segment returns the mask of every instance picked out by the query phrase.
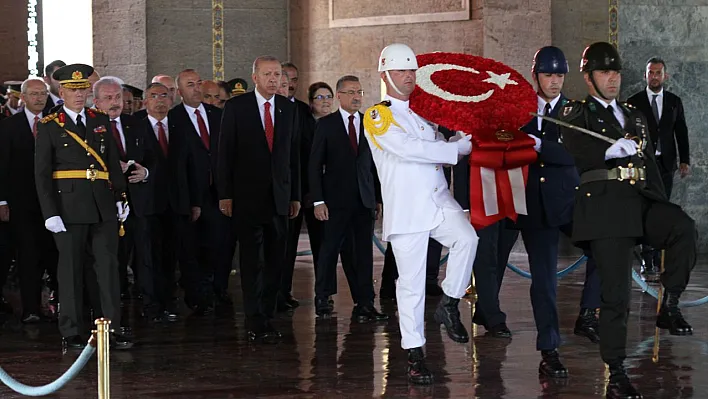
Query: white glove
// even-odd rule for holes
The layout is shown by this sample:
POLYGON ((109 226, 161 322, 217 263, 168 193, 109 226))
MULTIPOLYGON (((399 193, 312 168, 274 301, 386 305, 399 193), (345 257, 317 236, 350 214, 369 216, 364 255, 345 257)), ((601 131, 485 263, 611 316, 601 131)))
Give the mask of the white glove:
POLYGON ((465 135, 453 142, 458 146, 458 154, 464 156, 468 155, 471 153, 472 147, 471 139, 471 135, 465 135))
POLYGON ((468 136, 462 131, 455 131, 456 134, 449 138, 448 141, 449 142, 456 142, 463 138, 463 137, 468 136))
POLYGON ((51 232, 54 233, 66 232, 66 229, 64 224, 60 216, 54 216, 45 220, 45 228, 51 232))
POLYGON ((123 205, 123 202, 116 202, 117 210, 117 215, 118 219, 120 222, 124 222, 127 218, 130 212, 130 210, 129 205, 123 205))
POLYGON ((542 140, 536 136, 531 134, 529 134, 527 135, 535 141, 534 149, 536 152, 540 152, 542 143, 542 140))
POLYGON ((637 143, 629 139, 621 138, 615 143, 606 150, 605 156, 605 160, 621 158, 637 154, 637 143))

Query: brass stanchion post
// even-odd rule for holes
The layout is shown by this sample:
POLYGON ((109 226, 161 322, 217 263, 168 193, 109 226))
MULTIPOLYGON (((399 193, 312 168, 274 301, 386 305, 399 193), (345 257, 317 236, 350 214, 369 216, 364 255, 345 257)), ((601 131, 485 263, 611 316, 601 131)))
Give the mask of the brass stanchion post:
MULTIPOLYGON (((657 363, 659 359, 659 337, 660 331, 659 327, 655 327, 653 353, 652 362, 657 363)), ((663 300, 663 293, 664 289, 663 284, 660 280, 660 283, 658 292, 657 309, 657 318, 661 311, 662 304, 663 300)), ((665 250, 661 250, 661 258, 660 275, 663 274, 665 265, 665 250)))
POLYGON ((98 399, 110 399, 110 363, 109 359, 110 339, 110 326, 111 322, 109 319, 101 318, 95 321, 97 328, 95 332, 97 339, 98 367, 98 399))

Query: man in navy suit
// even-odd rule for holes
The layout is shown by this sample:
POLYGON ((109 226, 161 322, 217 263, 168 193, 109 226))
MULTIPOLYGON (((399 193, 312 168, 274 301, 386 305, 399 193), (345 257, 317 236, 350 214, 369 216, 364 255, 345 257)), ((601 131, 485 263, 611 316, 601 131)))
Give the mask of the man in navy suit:
MULTIPOLYGON (((560 344, 559 322, 556 300, 558 241, 561 232, 569 235, 572 220, 574 199, 579 180, 573 157, 564 149, 557 126, 538 118, 534 118, 521 129, 534 139, 538 158, 534 164, 530 165, 526 193, 528 215, 520 215, 513 228, 520 230, 528 256, 532 278, 530 294, 538 334, 536 346, 543 356, 538 372, 549 377, 566 378, 569 372, 560 361, 557 349, 560 344)), ((548 46, 542 48, 535 54, 532 72, 537 91, 539 113, 555 118, 559 111, 568 101, 561 92, 568 65, 563 53, 558 47, 548 46)), ((597 330, 594 308, 599 306, 598 279, 594 264, 591 260, 587 266, 586 284, 580 319, 576 326, 576 334, 586 336, 595 342, 597 330)), ((503 245, 502 259, 506 265, 512 245, 503 245)))

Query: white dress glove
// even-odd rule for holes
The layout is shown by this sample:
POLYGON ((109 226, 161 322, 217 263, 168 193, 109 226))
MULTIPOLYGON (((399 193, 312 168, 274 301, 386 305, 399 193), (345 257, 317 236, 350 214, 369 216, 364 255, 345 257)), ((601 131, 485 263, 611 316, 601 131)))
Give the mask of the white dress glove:
POLYGON ((117 215, 118 219, 120 222, 124 222, 127 218, 130 212, 130 210, 129 205, 123 205, 123 202, 116 202, 117 210, 117 215))
POLYGON ((64 224, 60 216, 55 216, 48 218, 45 222, 45 228, 51 232, 54 233, 66 232, 66 229, 64 224))
POLYGON ((605 156, 605 160, 622 158, 633 155, 637 154, 637 144, 633 141, 625 138, 621 138, 615 143, 606 150, 605 156))
POLYGON ((536 152, 540 152, 542 144, 542 140, 536 136, 531 134, 529 134, 527 135, 535 141, 534 149, 536 152))
MULTIPOLYGON (((453 142, 457 145, 458 153, 460 155, 465 156, 470 154, 472 149, 471 135, 465 135, 457 139, 453 142)), ((458 136, 456 136, 451 138, 452 139, 458 136)))

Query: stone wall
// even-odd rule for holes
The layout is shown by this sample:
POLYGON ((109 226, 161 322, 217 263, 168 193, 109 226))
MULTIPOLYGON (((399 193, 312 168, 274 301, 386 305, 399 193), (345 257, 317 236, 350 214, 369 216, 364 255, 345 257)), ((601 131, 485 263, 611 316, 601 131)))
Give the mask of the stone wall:
POLYGON ((14 0, 2 0, 0 3, 0 38, 2 41, 2 46, 0 46, 0 60, 2 60, 0 67, 0 83, 9 80, 24 80, 28 74, 28 41, 27 24, 28 12, 26 3, 18 2, 14 0))
POLYGON ((646 60, 653 56, 660 56, 666 61, 669 77, 665 88, 682 98, 684 106, 691 150, 691 176, 682 180, 675 176, 672 201, 681 205, 696 220, 699 233, 699 252, 708 252, 708 206, 705 197, 708 187, 708 167, 706 160, 708 149, 708 116, 704 109, 708 94, 705 88, 708 81, 708 0, 698 0, 689 2, 678 0, 667 0, 659 2, 646 0, 622 0, 619 6, 619 47, 623 62, 622 98, 626 98, 645 87, 643 76, 646 60))

